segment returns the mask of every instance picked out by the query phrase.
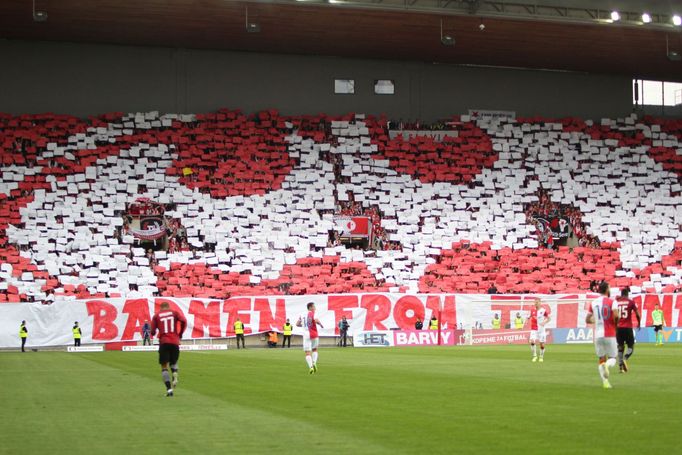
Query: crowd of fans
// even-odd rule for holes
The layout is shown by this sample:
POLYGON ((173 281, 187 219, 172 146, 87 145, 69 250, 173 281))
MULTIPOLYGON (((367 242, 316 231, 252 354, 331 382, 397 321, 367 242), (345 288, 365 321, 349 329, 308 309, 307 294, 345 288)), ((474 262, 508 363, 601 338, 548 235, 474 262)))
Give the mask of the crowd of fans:
POLYGON ((399 121, 391 120, 387 122, 387 130, 410 130, 433 131, 441 131, 453 129, 454 122, 442 120, 430 123, 417 120, 413 121, 409 120, 404 122, 402 118, 399 121))
POLYGON ((289 157, 285 137, 289 130, 286 126, 285 119, 275 110, 267 111, 247 116, 239 111, 221 110, 215 113, 196 116, 195 121, 184 123, 180 132, 181 140, 175 141, 178 158, 167 173, 179 176, 179 181, 190 188, 220 198, 245 194, 264 194, 279 187, 295 164, 295 160, 289 157))
MULTIPOLYGON (((143 216, 157 216, 162 221, 165 234, 162 238, 156 241, 141 239, 136 239, 136 244, 147 249, 147 251, 164 250, 170 253, 182 251, 196 251, 197 249, 189 244, 186 231, 179 219, 173 217, 165 216, 166 212, 174 211, 176 207, 174 203, 168 204, 160 204, 145 198, 136 200, 134 203, 127 204, 125 212, 120 212, 123 222, 122 226, 118 227, 113 235, 117 240, 121 241, 123 235, 131 234, 131 224, 135 222, 139 222, 139 218, 143 216)), ((210 243, 204 244, 205 251, 212 247, 210 243)), ((129 256, 132 260, 132 251, 129 256)))
POLYGON ((553 202, 547 192, 540 189, 537 194, 538 201, 528 205, 525 211, 527 222, 535 226, 539 244, 550 249, 569 244, 573 237, 579 247, 600 248, 600 242, 597 237, 588 234, 585 225, 582 221, 582 213, 576 208, 572 206, 553 202), (566 220, 568 231, 566 236, 562 238, 556 234, 561 231, 559 226, 560 220, 566 220))
MULTIPOLYGON (((284 126, 285 121, 294 121, 294 129, 321 142, 337 143, 331 131, 331 117, 304 117, 288 119, 271 112, 249 116, 226 111, 197 117, 196 121, 183 124, 182 138, 189 144, 202 143, 202 151, 212 154, 209 160, 173 163, 177 172, 188 186, 198 187, 199 191, 217 194, 218 190, 234 185, 237 192, 243 192, 243 187, 252 183, 254 178, 243 179, 238 171, 227 169, 220 176, 213 172, 221 158, 233 154, 236 149, 246 150, 245 158, 256 164, 253 175, 259 182, 259 191, 265 192, 273 189, 273 179, 263 170, 273 165, 278 168, 277 179, 287 173, 293 163, 290 159, 281 160, 279 156, 272 160, 262 154, 277 155, 286 144, 281 139, 292 129, 284 126), (226 146, 240 143, 225 140, 235 129, 234 121, 243 121, 249 128, 268 133, 257 138, 258 144, 250 148, 226 146), (206 120, 212 125, 206 129, 206 120)), ((34 190, 40 188, 50 191, 50 185, 44 181, 46 175, 62 176, 83 172, 84 168, 128 145, 138 142, 142 139, 133 133, 114 145, 105 142, 94 142, 98 149, 74 151, 75 159, 60 157, 43 157, 47 143, 67 144, 70 135, 87 132, 87 128, 104 126, 121 114, 111 114, 106 118, 82 120, 64 116, 24 116, 17 118, 0 114, 0 164, 7 166, 15 164, 30 168, 42 167, 41 174, 32 179, 26 178, 21 187, 0 198, 0 205, 15 214, 31 200, 34 190)), ((154 203, 114 214, 124 217, 124 225, 113 234, 119 239, 130 230, 130 216, 155 215, 164 217, 167 234, 167 249, 170 253, 181 251, 213 251, 216 245, 203 241, 200 249, 188 243, 186 232, 179 219, 163 216, 172 207, 154 203)), ((540 193, 538 202, 529 206, 526 212, 528 223, 538 218, 566 218, 579 247, 600 248, 599 238, 588 235, 579 210, 573 207, 554 203, 546 193, 540 193)), ((367 216, 371 219, 373 238, 366 248, 378 250, 400 249, 400 243, 390 241, 380 222, 384 216, 377 205, 366 206, 354 201, 350 193, 348 201, 339 201, 336 213, 348 216, 367 216)), ((447 121, 426 124, 416 121, 381 121, 368 122, 375 128, 389 129, 448 130, 455 124, 447 121)), ((14 249, 29 252, 29 245, 9 246, 5 230, 7 223, 21 227, 21 219, 3 220, 0 230, 1 252, 5 258, 14 249)), ((321 151, 323 159, 333 165, 337 183, 349 183, 349 178, 341 175, 342 166, 339 155, 321 151)), ((159 142, 170 143, 182 142, 175 135, 178 128, 178 121, 171 127, 159 127, 155 133, 159 142)), ((551 231, 538 222, 538 237, 543 246, 556 247, 551 231)), ((679 159, 677 155, 661 151, 661 157, 654 156, 657 160, 664 159, 669 166, 678 165, 679 159)), ((678 135, 682 134, 682 123, 662 124, 663 130, 678 135)), ((153 248, 145 248, 151 267, 157 265, 153 248)), ((618 140, 640 142, 643 138, 624 136, 618 140)), ((330 246, 340 243, 338 235, 330 234, 330 246)), ((592 135, 601 138, 595 126, 592 135)), ((180 146, 180 150, 190 150, 190 146, 180 146)), ((44 291, 50 294, 54 291, 51 286, 44 291)), ((63 222, 58 215, 56 223, 63 222)), ((23 296, 27 301, 32 296, 23 296)))

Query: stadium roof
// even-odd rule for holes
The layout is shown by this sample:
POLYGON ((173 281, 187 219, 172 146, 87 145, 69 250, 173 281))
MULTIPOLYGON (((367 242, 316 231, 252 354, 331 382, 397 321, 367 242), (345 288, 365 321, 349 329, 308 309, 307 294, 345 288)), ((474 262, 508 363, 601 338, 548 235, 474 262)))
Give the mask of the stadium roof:
POLYGON ((323 55, 544 69, 615 74, 648 79, 682 81, 682 62, 668 59, 668 49, 682 54, 682 27, 672 26, 672 14, 682 14, 681 2, 663 1, 561 1, 543 0, 523 2, 468 0, 296 0, 239 2, 222 0, 101 0, 90 2, 79 0, 35 0, 37 11, 46 11, 48 18, 43 22, 34 21, 31 0, 3 0, 0 4, 0 38, 68 41, 323 55), (441 44, 441 21, 444 34, 452 36, 457 43, 452 47, 441 44), (619 6, 622 20, 609 24, 611 9, 619 6), (640 23, 643 11, 652 14, 651 24, 640 23), (256 24, 257 32, 248 32, 247 23, 256 24))

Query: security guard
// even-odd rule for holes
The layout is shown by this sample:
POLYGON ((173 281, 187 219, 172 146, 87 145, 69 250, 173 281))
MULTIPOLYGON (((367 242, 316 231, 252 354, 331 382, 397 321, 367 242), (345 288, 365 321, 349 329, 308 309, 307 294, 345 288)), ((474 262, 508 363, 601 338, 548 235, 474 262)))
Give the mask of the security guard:
POLYGON ((151 337, 151 326, 149 322, 146 319, 141 329, 143 341, 143 346, 146 345, 152 346, 151 337))
POLYGON ((76 320, 72 329, 74 341, 74 346, 77 347, 81 346, 81 342, 82 332, 80 327, 79 326, 77 321, 76 320))
POLYGON ((237 345, 238 350, 239 348, 239 343, 241 339, 242 346, 245 350, 244 328, 244 325, 238 317, 236 321, 234 324, 234 330, 236 335, 237 345))
POLYGON ((25 345, 27 340, 28 332, 26 325, 26 321, 24 320, 23 319, 20 326, 19 335, 21 339, 21 352, 25 352, 25 345))
POLYGON ((430 320, 429 326, 429 330, 437 330, 439 329, 439 325, 437 317, 436 318, 435 313, 430 320))
POLYGON ((499 318, 499 316, 497 313, 494 315, 494 319, 492 321, 492 328, 495 329, 500 329, 501 325, 501 322, 499 318))
POLYGON ((517 313, 516 316, 514 323, 517 330, 521 330, 523 328, 525 320, 521 317, 520 313, 517 313))
POLYGON ((288 318, 287 318, 285 323, 283 327, 283 341, 282 348, 284 348, 286 343, 288 348, 290 348, 291 339, 292 331, 293 327, 288 318))

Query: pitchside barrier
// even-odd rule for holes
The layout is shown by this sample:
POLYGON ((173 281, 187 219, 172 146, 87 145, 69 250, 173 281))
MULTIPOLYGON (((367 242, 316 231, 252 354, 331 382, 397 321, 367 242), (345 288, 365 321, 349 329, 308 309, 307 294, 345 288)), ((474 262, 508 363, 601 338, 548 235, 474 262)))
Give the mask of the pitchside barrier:
MULTIPOLYGON (((502 329, 498 330, 487 329, 468 329, 466 330, 441 330, 439 335, 439 331, 435 330, 407 331, 394 330, 382 331, 365 331, 354 334, 354 347, 383 347, 452 345, 495 345, 528 344, 530 339, 531 330, 502 329)), ((546 330, 546 344, 593 344, 593 329, 589 327, 581 328, 558 328, 546 330)), ((651 326, 638 329, 633 329, 637 343, 655 343, 655 332, 651 326)), ((663 335, 664 343, 682 343, 682 327, 663 328, 663 335)))
POLYGON ((90 346, 68 346, 67 348, 67 352, 73 353, 82 352, 104 352, 104 346, 98 345, 92 345, 90 346))
MULTIPOLYGON (((180 351, 206 351, 227 350, 228 348, 227 344, 180 344, 180 351)), ((153 346, 145 345, 137 345, 133 346, 122 346, 121 350, 125 352, 157 352, 159 348, 158 345, 151 345, 153 346)))
MULTIPOLYGON (((350 324, 349 335, 355 335, 353 342, 358 345, 358 335, 367 332, 376 334, 378 341, 384 333, 383 342, 402 345, 418 345, 433 344, 432 335, 411 334, 419 317, 428 328, 428 321, 434 314, 439 321, 441 344, 484 344, 502 337, 499 343, 517 342, 525 342, 517 338, 529 330, 527 320, 522 332, 482 332, 477 330, 466 332, 461 328, 474 327, 490 328, 495 314, 499 316, 502 327, 509 327, 518 312, 526 321, 535 297, 539 298, 551 317, 547 329, 581 329, 586 327, 585 320, 588 304, 597 296, 593 294, 533 295, 417 294, 372 293, 358 294, 294 296, 234 297, 226 300, 182 298, 92 299, 72 301, 57 301, 50 305, 35 303, 7 303, 0 305, 0 348, 16 347, 19 341, 18 332, 21 321, 26 320, 29 333, 27 346, 64 346, 72 344, 72 327, 75 320, 82 329, 82 344, 141 343, 141 327, 164 302, 186 316, 188 323, 183 342, 188 344, 202 340, 234 337, 233 327, 238 317, 244 323, 246 335, 276 331, 280 333, 287 318, 294 324, 294 335, 301 336, 304 328, 296 327, 297 320, 307 314, 306 306, 310 301, 316 305, 316 316, 323 325, 318 329, 322 337, 338 337, 338 323, 344 315, 350 324)), ((651 326, 651 313, 656 303, 660 304, 667 322, 676 327, 682 326, 682 294, 648 294, 634 297, 646 325, 651 326)), ((673 330, 668 336, 671 340, 679 338, 679 333, 673 330)))

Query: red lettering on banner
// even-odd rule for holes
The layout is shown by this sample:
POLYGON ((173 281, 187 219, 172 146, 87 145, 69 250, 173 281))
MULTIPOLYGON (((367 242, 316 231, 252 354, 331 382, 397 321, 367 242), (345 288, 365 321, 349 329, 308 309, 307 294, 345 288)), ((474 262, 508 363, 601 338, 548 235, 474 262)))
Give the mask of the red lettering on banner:
POLYGON ((334 312, 335 318, 335 334, 338 335, 339 331, 338 325, 344 315, 348 320, 352 320, 352 313, 351 309, 358 307, 358 300, 356 295, 331 295, 327 297, 328 304, 327 305, 329 310, 334 312))
MULTIPOLYGON (((675 303, 674 307, 678 310, 678 318, 676 326, 678 327, 682 327, 682 295, 676 295, 675 298, 675 303)), ((671 324, 672 326, 672 322, 671 320, 671 324)))
POLYGON ((274 317, 271 310, 270 301, 266 298, 256 298, 254 302, 254 310, 260 312, 259 323, 259 332, 267 332, 272 330, 281 331, 285 322, 286 318, 285 300, 281 298, 276 299, 275 312, 274 317))
POLYGON ((92 339, 100 341, 109 341, 115 339, 118 335, 118 329, 114 322, 119 314, 115 306, 104 301, 95 300, 85 302, 89 316, 93 317, 93 322, 92 339))
POLYGON ((160 312, 160 307, 162 303, 166 303, 169 305, 169 309, 173 311, 176 311, 184 315, 183 311, 173 300, 164 298, 157 298, 155 299, 154 310, 155 314, 159 312, 160 312))
MULTIPOLYGON (((640 315, 642 318, 641 325, 643 328, 646 324, 645 316, 643 312, 643 298, 641 295, 632 298, 636 305, 640 315)), ((588 305, 589 307, 589 302, 588 305)))
POLYGON ((388 330, 383 321, 389 317, 391 310, 391 301, 384 295, 376 295, 368 294, 361 297, 360 306, 366 309, 366 314, 364 328, 365 331, 376 330, 388 330))
MULTIPOLYGON (((447 295, 443 296, 429 295, 426 300, 426 308, 429 309, 438 316, 440 310, 440 329, 457 329, 457 320, 455 295, 447 295), (442 308, 441 308, 441 302, 443 303, 442 308)), ((425 322, 424 326, 428 326, 428 322, 425 322)))
POLYGON ((492 304, 491 305, 491 309, 493 313, 491 320, 494 318, 494 314, 499 311, 500 315, 500 328, 512 327, 511 320, 511 313, 514 312, 515 313, 520 311, 524 306, 520 305, 492 304))
POLYGON ((663 296, 662 309, 664 313, 664 320, 669 327, 672 323, 673 307, 673 295, 667 294, 663 296))
POLYGON ((491 309, 492 313, 490 317, 491 323, 495 313, 499 311, 500 313, 500 327, 504 329, 509 324, 511 325, 511 317, 510 315, 512 311, 517 312, 525 309, 524 304, 494 304, 491 302, 500 300, 505 301, 513 301, 525 299, 523 296, 513 296, 492 294, 494 295, 490 295, 491 303, 491 309))
POLYGON ((493 294, 489 296, 491 301, 515 301, 524 299, 525 300, 527 298, 517 295, 507 295, 497 294, 493 294))
POLYGON ((658 303, 663 311, 665 322, 669 324, 672 322, 673 300, 672 295, 664 295, 661 303, 661 296, 650 294, 644 297, 643 309, 647 310, 646 322, 646 326, 651 326, 653 323, 651 316, 655 308, 655 305, 658 303))
MULTIPOLYGON (((426 310, 430 310, 431 312, 429 319, 433 317, 434 315, 438 318, 441 311, 441 300, 440 296, 434 295, 427 296, 425 306, 426 310)), ((424 324, 425 328, 429 326, 428 321, 425 321, 424 324)), ((441 327, 443 322, 444 321, 440 321, 441 327)))
MULTIPOLYGON (((443 300, 443 306, 441 316, 443 322, 441 324, 441 328, 450 329, 457 329, 457 319, 456 306, 455 295, 446 295, 443 300)), ((427 306, 428 304, 428 298, 427 300, 427 306)))
POLYGON ((190 300, 189 313, 194 316, 194 321, 192 333, 192 338, 203 338, 205 335, 206 327, 208 327, 209 337, 218 339, 221 335, 220 320, 220 301, 210 301, 205 303, 199 300, 190 300))
POLYGON ((398 327, 403 330, 409 330, 414 328, 418 316, 424 322, 425 310, 424 305, 418 297, 408 295, 402 297, 395 303, 393 311, 393 317, 398 327), (413 312, 413 316, 407 316, 406 312, 410 310, 413 312))
POLYGON ((579 295, 567 295, 558 300, 556 315, 556 328, 570 328, 577 327, 579 323, 578 318, 578 303, 562 303, 561 300, 579 300, 579 295))
POLYGON ((251 323, 251 318, 250 312, 251 308, 251 298, 230 298, 224 302, 223 308, 223 312, 229 315, 225 333, 228 335, 234 335, 234 324, 238 316, 244 325, 244 334, 252 333, 251 329, 246 326, 251 323))
POLYGON ((147 299, 133 299, 131 300, 126 300, 121 312, 128 314, 126 325, 121 340, 130 340, 134 339, 136 333, 140 333, 142 327, 145 321, 150 321, 149 303, 147 299))

